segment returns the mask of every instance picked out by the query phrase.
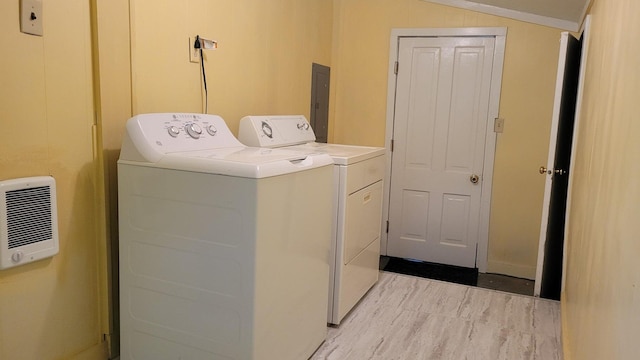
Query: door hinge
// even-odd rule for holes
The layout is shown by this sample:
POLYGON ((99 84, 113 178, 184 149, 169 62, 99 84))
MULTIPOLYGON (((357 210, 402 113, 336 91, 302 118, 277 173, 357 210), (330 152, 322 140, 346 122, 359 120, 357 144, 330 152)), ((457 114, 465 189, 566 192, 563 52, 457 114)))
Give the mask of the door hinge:
POLYGON ((394 141, 395 140, 391 139, 390 147, 390 151, 393 152, 394 150, 394 141))
POLYGON ((397 76, 399 68, 399 63, 397 60, 394 65, 394 74, 396 74, 397 76))
POLYGON ((389 231, 389 222, 387 219, 386 224, 386 232, 388 235, 389 231))
POLYGON ((502 133, 504 130, 504 119, 502 118, 495 118, 494 121, 494 132, 497 133, 502 133))

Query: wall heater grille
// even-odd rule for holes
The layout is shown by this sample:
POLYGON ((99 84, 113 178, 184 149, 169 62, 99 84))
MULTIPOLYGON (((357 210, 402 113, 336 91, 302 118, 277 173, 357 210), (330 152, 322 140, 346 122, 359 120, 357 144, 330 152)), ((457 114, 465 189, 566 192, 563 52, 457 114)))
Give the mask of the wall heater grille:
POLYGON ((0 269, 3 269, 27 263, 55 255, 58 251, 57 220, 55 188, 55 180, 51 177, 31 177, 4 181, 0 181, 0 269))
POLYGON ((51 239, 52 235, 51 203, 50 190, 51 188, 44 186, 34 188, 10 191, 6 193, 7 222, 8 240, 8 248, 10 249, 51 239))

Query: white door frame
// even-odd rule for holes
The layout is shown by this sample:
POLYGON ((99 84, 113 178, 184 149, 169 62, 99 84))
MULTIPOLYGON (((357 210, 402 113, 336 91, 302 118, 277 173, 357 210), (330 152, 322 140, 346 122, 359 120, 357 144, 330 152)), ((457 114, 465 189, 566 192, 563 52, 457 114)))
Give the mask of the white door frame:
MULTIPOLYGON (((581 54, 575 110, 570 160, 568 172, 568 183, 564 233, 561 287, 561 298, 566 284, 569 230, 570 228, 570 215, 573 187, 573 175, 576 161, 579 129, 583 102, 587 60, 589 47, 591 22, 591 15, 587 15, 583 24, 581 31, 581 54)), ((536 271, 536 276, 534 286, 534 296, 539 297, 541 292, 542 278, 542 272, 544 265, 544 248, 546 241, 546 233, 548 217, 550 197, 550 184, 546 184, 543 202, 543 208, 536 271)), ((549 157, 551 157, 551 153, 555 153, 555 139, 558 130, 552 126, 552 132, 550 138, 549 157), (551 144, 553 143, 553 151, 551 144)), ((558 115, 554 105, 553 122, 558 115)), ((558 76, 564 76, 563 70, 558 69, 558 76)), ((557 96, 558 88, 556 88, 556 98, 557 96)), ((554 99, 558 102, 562 99, 554 99)), ((547 163, 554 163, 548 160, 547 163)), ((561 53, 560 56, 566 56, 561 53)), ((562 32, 561 37, 564 36, 562 32)))
POLYGON ((424 28, 392 29, 390 43, 387 100, 386 129, 385 141, 386 147, 386 173, 384 185, 383 204, 383 220, 381 242, 381 254, 386 255, 388 237, 387 228, 387 222, 389 218, 389 199, 392 165, 391 143, 393 139, 396 87, 395 65, 398 58, 398 49, 400 37, 458 37, 491 36, 495 37, 495 47, 489 103, 485 144, 485 151, 482 187, 481 209, 476 263, 480 272, 487 272, 489 227, 492 182, 496 140, 496 134, 493 130, 493 120, 499 117, 499 106, 507 29, 506 27, 487 27, 485 28, 424 28))
POLYGON ((582 113, 587 62, 591 32, 591 15, 587 15, 583 24, 581 35, 582 49, 578 83, 578 87, 574 125, 574 131, 569 172, 569 176, 567 198, 567 205, 565 213, 565 224, 563 250, 563 261, 561 287, 561 294, 564 293, 566 282, 568 250, 569 228, 571 218, 570 213, 572 200, 573 184, 573 175, 576 161, 579 129, 580 121, 582 113))
MULTIPOLYGON (((554 105, 552 113, 549 141, 548 159, 545 164, 546 168, 552 170, 556 168, 555 162, 557 149, 559 124, 561 120, 561 116, 560 112, 564 93, 563 89, 565 85, 564 81, 565 77, 569 48, 569 37, 573 36, 567 32, 562 32, 560 39, 560 47, 554 97, 554 105)), ((545 178, 545 188, 543 198, 543 202, 541 220, 541 226, 539 236, 538 253, 536 271, 534 286, 534 296, 539 298, 541 291, 542 279, 545 257, 545 246, 547 241, 551 196, 554 175, 551 171, 548 173, 541 171, 545 178)), ((575 155, 571 153, 571 158, 575 155)))

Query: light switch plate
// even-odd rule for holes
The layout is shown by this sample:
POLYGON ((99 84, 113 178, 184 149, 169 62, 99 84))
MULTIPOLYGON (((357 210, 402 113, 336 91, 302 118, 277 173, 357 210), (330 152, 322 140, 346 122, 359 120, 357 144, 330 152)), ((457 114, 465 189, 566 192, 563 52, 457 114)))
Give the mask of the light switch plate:
POLYGON ((20 0, 20 28, 21 32, 32 35, 43 36, 43 13, 42 0, 20 0))

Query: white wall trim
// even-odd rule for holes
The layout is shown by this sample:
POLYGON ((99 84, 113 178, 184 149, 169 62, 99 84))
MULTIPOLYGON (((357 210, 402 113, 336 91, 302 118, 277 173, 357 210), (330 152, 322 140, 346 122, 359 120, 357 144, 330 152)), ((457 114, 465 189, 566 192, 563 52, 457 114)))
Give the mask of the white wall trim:
POLYGON ((577 153, 577 149, 583 105, 587 62, 589 49, 591 17, 589 14, 585 20, 582 35, 582 46, 581 59, 578 82, 579 81, 576 105, 572 143, 571 157, 568 177, 567 203, 565 213, 565 227, 564 232, 563 255, 561 293, 563 293, 565 289, 567 273, 568 244, 569 236, 569 228, 571 220, 571 211, 574 174, 577 153))
POLYGON ((579 33, 581 34, 585 32, 585 28, 588 24, 586 23, 590 20, 587 19, 591 17, 588 14, 591 4, 593 0, 590 0, 585 2, 585 4, 584 8, 581 13, 580 20, 580 29, 579 33))
MULTIPOLYGON (((550 17, 509 9, 463 0, 422 0, 424 1, 479 12, 513 19, 536 24, 557 28, 564 30, 575 32, 580 29, 581 21, 584 17, 584 16, 575 21, 550 17)), ((589 2, 584 10, 588 9, 589 2)))
POLYGON ((506 42, 507 27, 484 27, 482 28, 420 28, 392 29, 390 41, 387 99, 386 128, 385 142, 386 146, 386 173, 384 186, 382 235, 381 240, 381 254, 386 255, 387 251, 388 235, 386 231, 386 224, 389 218, 389 200, 392 165, 391 141, 393 137, 395 106, 396 75, 394 71, 395 63, 398 59, 399 41, 401 37, 423 37, 446 36, 457 37, 492 36, 496 39, 495 44, 489 104, 487 122, 487 131, 485 145, 485 153, 482 188, 481 215, 479 228, 478 247, 476 263, 480 272, 487 272, 488 262, 489 222, 490 216, 491 194, 496 143, 497 135, 493 130, 493 119, 499 117, 499 107, 506 42))

